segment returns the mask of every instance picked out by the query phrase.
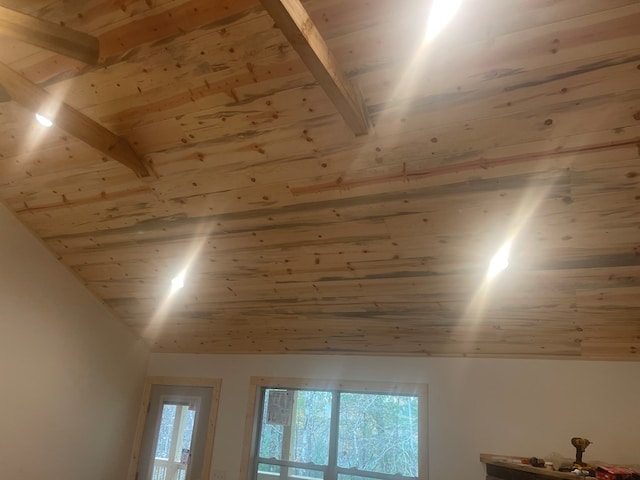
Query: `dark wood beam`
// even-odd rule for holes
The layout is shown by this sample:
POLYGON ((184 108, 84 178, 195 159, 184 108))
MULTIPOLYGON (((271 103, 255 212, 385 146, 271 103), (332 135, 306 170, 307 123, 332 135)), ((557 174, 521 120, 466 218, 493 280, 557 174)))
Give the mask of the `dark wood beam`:
POLYGON ((0 35, 22 41, 93 65, 97 63, 99 56, 99 43, 97 38, 90 35, 67 28, 55 23, 42 20, 32 16, 0 5, 0 35))
POLYGON ((0 84, 12 99, 30 111, 42 114, 50 118, 56 126, 108 156, 118 161, 132 170, 140 177, 146 177, 150 175, 149 168, 143 159, 136 154, 125 138, 117 135, 77 110, 57 99, 48 92, 16 72, 0 61, 0 84))
POLYGON ((336 107, 348 125, 356 135, 363 135, 368 133, 370 124, 364 103, 359 91, 342 72, 320 33, 299 0, 260 0, 262 4, 309 69, 318 83, 322 87, 336 107))

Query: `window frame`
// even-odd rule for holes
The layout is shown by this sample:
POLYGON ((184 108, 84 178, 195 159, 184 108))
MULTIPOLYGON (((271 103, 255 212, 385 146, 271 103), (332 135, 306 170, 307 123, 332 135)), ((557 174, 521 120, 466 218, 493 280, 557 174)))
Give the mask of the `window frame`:
MULTIPOLYGON (((325 390, 354 393, 401 395, 414 395, 418 397, 418 480, 428 480, 428 459, 427 436, 428 410, 428 384, 369 381, 331 380, 273 377, 251 377, 250 382, 240 475, 240 480, 254 480, 253 471, 258 457, 256 436, 259 435, 261 414, 259 410, 262 406, 261 395, 262 390, 267 388, 280 389, 309 390, 325 390)), ((335 467, 329 465, 326 469, 337 468, 337 463, 335 467)), ((389 479, 398 478, 389 474, 389 479)))

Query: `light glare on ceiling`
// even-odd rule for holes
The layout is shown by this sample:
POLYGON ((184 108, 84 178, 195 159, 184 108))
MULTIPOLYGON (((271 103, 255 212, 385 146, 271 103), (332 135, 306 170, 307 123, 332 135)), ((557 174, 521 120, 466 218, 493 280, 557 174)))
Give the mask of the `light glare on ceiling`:
POLYGON ((43 126, 47 128, 51 127, 53 124, 52 120, 51 120, 47 117, 36 112, 35 116, 36 120, 43 126))
POLYGON ((509 257, 511 246, 511 242, 507 242, 501 247, 491 260, 488 271, 487 275, 490 279, 494 277, 499 273, 504 270, 509 266, 509 257))
POLYGON ((175 277, 171 280, 171 293, 174 293, 184 287, 185 271, 186 270, 183 270, 175 277))
POLYGON ((434 39, 449 23, 453 18, 461 6, 462 0, 432 0, 431 7, 429 13, 424 41, 428 42, 434 39))

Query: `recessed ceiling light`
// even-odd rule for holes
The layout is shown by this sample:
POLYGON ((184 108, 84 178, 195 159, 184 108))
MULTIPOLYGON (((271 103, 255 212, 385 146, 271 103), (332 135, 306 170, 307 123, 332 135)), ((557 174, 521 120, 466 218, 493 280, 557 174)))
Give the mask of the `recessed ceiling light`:
POLYGON ((185 272, 184 270, 181 272, 175 277, 171 280, 171 293, 173 293, 183 288, 184 286, 185 272))
POLYGON ((507 242, 501 247, 491 260, 488 271, 487 275, 490 279, 494 277, 499 273, 504 270, 509 266, 509 257, 511 245, 511 242, 507 242))
POLYGON ((48 128, 52 126, 53 124, 52 120, 51 120, 45 116, 38 113, 36 113, 35 116, 36 120, 43 126, 48 128))
POLYGON ((432 0, 432 2, 427 23, 427 27, 424 40, 426 42, 433 40, 447 25, 454 17, 461 6, 462 0, 432 0))

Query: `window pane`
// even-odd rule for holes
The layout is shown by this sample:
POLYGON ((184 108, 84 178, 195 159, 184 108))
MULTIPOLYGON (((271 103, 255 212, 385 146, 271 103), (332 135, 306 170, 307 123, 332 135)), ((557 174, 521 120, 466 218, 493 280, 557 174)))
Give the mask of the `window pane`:
POLYGON ((152 480, 166 480, 167 476, 167 468, 166 466, 154 465, 152 477, 152 480))
POLYGON ((183 435, 181 449, 190 451, 191 447, 192 438, 196 411, 195 409, 187 408, 186 414, 185 414, 183 435))
POLYGON ((342 474, 338 474, 338 480, 380 480, 378 479, 373 478, 358 476, 342 474))
POLYGON ((164 404, 162 411, 155 458, 168 460, 170 449, 174 425, 176 410, 176 404, 164 404))
POLYGON ((259 462, 257 472, 257 480, 279 480, 280 476, 281 467, 279 466, 261 463, 259 462))
MULTIPOLYGON (((265 393, 259 450, 259 456, 263 458, 273 458, 320 465, 326 465, 328 461, 329 449, 330 424, 332 393, 321 391, 295 391, 290 426, 280 425, 267 423, 270 394, 281 395, 283 390, 267 389, 265 393), (283 450, 283 444, 285 432, 290 430, 290 440, 283 450), (283 458, 283 454, 288 458, 283 458)), ((280 420, 288 416, 282 415, 280 420)), ((276 417, 272 414, 272 420, 276 417)))
POLYGON ((289 468, 289 477, 292 478, 304 480, 309 479, 322 479, 324 476, 322 471, 315 470, 294 468, 289 468))
POLYGON ((262 418, 261 433, 259 449, 259 456, 263 458, 271 458, 282 459, 282 447, 284 426, 280 425, 266 424, 269 399, 269 393, 274 390, 268 389, 265 391, 264 402, 264 406, 262 418))
POLYGON ((338 438, 338 466, 345 468, 356 468, 360 470, 389 474, 401 474, 407 476, 418 477, 418 397, 374 394, 341 393, 338 438))
POLYGON ((312 463, 325 466, 328 462, 332 393, 321 391, 296 391, 292 428, 291 451, 289 460, 305 463, 312 463))

